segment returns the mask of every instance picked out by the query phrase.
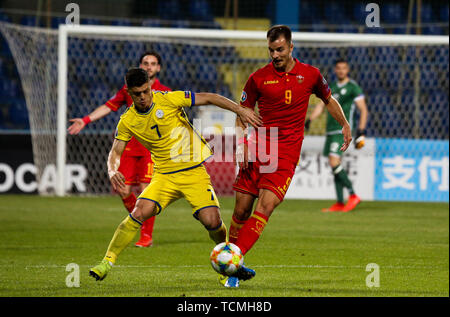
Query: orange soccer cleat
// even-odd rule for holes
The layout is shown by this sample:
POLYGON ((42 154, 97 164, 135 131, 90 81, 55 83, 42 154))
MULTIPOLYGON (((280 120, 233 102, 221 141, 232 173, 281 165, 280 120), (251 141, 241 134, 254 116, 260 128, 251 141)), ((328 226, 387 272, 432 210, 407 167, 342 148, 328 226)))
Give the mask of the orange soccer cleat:
POLYGON ((353 210, 361 201, 360 197, 355 194, 351 194, 349 198, 346 205, 345 206, 342 210, 342 212, 347 212, 353 210))
POLYGON ((152 237, 148 235, 141 235, 141 236, 138 242, 135 243, 135 246, 138 247, 148 247, 152 246, 153 242, 152 237))
POLYGON ((323 212, 338 212, 342 211, 345 206, 343 203, 339 202, 336 203, 331 206, 332 207, 327 208, 323 208, 322 211, 323 212))

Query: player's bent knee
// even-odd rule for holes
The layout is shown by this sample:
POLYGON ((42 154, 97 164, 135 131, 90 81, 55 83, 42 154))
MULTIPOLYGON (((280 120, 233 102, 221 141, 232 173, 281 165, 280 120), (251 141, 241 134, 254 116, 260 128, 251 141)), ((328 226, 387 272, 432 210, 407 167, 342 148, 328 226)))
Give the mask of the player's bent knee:
POLYGON ((130 214, 137 220, 142 222, 156 215, 158 211, 158 208, 155 202, 149 200, 139 199, 138 199, 136 203, 135 207, 132 213, 130 214))
POLYGON ((263 190, 262 194, 261 194, 255 209, 259 212, 264 214, 268 217, 271 217, 270 216, 274 210, 281 202, 281 200, 272 192, 267 190, 263 190))
POLYGON ((236 202, 233 215, 237 220, 244 221, 248 219, 251 215, 254 202, 255 198, 252 196, 244 194, 238 193, 236 193, 236 202))
POLYGON ((330 164, 331 168, 335 168, 337 166, 341 163, 340 157, 338 156, 330 155, 329 158, 329 166, 330 164))
POLYGON ((200 211, 197 216, 198 216, 198 220, 202 223, 205 228, 209 230, 216 228, 220 226, 222 222, 222 220, 220 216, 220 212, 218 207, 209 207, 211 208, 207 208, 200 210, 200 211))
POLYGON ((252 206, 249 207, 249 208, 245 206, 235 206, 233 215, 236 219, 240 221, 244 221, 248 219, 251 215, 252 211, 252 206))
POLYGON ((255 210, 256 210, 261 213, 262 213, 268 217, 270 217, 272 213, 276 207, 276 204, 270 203, 263 203, 258 206, 257 206, 255 210))

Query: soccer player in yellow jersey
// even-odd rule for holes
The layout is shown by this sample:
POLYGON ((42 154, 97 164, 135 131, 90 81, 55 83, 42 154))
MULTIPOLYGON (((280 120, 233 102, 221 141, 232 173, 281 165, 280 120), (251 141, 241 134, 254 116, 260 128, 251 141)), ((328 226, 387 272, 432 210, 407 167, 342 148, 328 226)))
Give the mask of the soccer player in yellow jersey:
POLYGON ((197 93, 186 91, 162 92, 151 90, 147 72, 139 68, 129 68, 125 78, 128 92, 134 102, 122 116, 117 126, 115 139, 107 161, 109 178, 115 190, 125 186, 124 177, 119 171, 120 159, 127 143, 133 136, 151 152, 154 163, 154 174, 151 182, 139 196, 134 209, 117 228, 101 263, 90 270, 90 275, 99 280, 103 280, 116 261, 119 255, 133 239, 144 221, 160 213, 172 202, 182 197, 186 198, 192 207, 193 215, 208 230, 210 238, 217 244, 226 240, 226 228, 221 219, 218 201, 203 163, 213 153, 207 142, 190 124, 182 107, 205 105, 214 105, 235 112, 242 121, 257 127, 262 125, 261 118, 250 109, 241 106, 225 97, 211 93, 197 93))

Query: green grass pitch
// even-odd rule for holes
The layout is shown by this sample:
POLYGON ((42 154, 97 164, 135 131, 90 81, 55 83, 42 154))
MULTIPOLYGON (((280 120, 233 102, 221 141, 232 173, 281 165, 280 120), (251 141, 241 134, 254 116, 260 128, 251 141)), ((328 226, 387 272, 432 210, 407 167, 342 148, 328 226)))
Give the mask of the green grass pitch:
MULTIPOLYGON (((63 198, 4 195, 0 197, 0 296, 232 296, 277 297, 334 296, 449 296, 449 205, 436 203, 364 202, 353 212, 327 214, 320 212, 321 207, 330 205, 331 201, 286 200, 275 210, 261 238, 245 258, 246 264, 258 273, 253 280, 242 282, 240 289, 226 289, 218 283, 217 276, 209 264, 209 253, 215 245, 209 240, 206 230, 192 217, 188 203, 182 199, 167 208, 156 220, 154 235, 155 244, 152 248, 140 249, 130 245, 120 256, 117 264, 104 281, 98 282, 88 276, 89 268, 101 260, 116 227, 126 214, 119 197, 77 197, 63 198), (66 287, 66 266, 71 262, 80 266, 80 287, 66 287), (380 286, 370 288, 366 286, 366 266, 369 262, 379 264, 380 286)), ((229 226, 234 202, 233 198, 220 198, 224 222, 229 226)))

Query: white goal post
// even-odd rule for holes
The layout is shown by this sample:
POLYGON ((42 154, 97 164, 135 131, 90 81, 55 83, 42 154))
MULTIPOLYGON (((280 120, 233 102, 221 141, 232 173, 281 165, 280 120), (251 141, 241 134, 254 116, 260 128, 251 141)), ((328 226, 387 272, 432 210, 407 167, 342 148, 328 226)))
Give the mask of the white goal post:
MULTIPOLYGON (((67 89, 68 67, 67 63, 68 49, 68 37, 76 35, 101 35, 124 36, 155 37, 197 39, 204 39, 239 40, 264 41, 267 33, 259 31, 242 31, 220 30, 190 29, 157 28, 137 27, 105 26, 81 25, 60 25, 58 32, 58 94, 57 116, 58 120, 57 125, 57 179, 56 194, 59 196, 65 196, 65 191, 66 141, 67 121, 67 89)), ((297 42, 332 43, 350 44, 366 43, 366 45, 415 45, 419 46, 430 45, 448 45, 449 41, 447 36, 401 35, 365 34, 319 33, 313 33, 295 32, 292 39, 297 42)))

